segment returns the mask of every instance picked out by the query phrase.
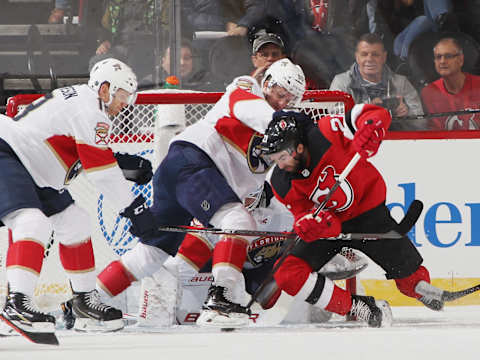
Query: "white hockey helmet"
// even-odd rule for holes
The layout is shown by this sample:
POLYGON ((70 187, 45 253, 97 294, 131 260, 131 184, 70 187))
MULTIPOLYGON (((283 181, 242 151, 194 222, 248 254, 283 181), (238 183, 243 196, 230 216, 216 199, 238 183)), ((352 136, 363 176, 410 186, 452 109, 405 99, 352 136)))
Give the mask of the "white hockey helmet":
POLYGON ((265 82, 268 80, 267 87, 271 87, 277 85, 283 88, 293 95, 294 95, 294 99, 288 104, 290 107, 294 107, 298 105, 302 99, 306 86, 305 76, 300 66, 294 64, 287 58, 283 58, 273 63, 265 72, 261 85, 263 89, 265 82))
POLYGON ((128 104, 131 105, 135 103, 137 86, 137 79, 132 69, 127 65, 119 60, 113 58, 109 58, 100 61, 95 64, 90 72, 90 77, 87 85, 97 93, 103 83, 107 82, 111 85, 109 86, 110 100, 106 105, 108 106, 112 101, 114 96, 119 89, 122 89, 131 94, 128 99, 128 104))

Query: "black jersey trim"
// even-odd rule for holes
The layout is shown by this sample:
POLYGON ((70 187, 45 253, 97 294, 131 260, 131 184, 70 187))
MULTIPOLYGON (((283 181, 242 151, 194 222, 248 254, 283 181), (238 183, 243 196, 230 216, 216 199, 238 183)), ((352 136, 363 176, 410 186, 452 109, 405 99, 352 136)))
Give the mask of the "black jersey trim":
POLYGON ((355 135, 356 130, 354 126, 353 125, 351 115, 351 110, 349 110, 345 115, 345 123, 348 127, 353 135, 354 133, 355 135))
POLYGON ((272 187, 279 196, 283 198, 287 195, 290 190, 292 186, 292 178, 291 174, 275 166, 272 173, 270 182, 272 187))

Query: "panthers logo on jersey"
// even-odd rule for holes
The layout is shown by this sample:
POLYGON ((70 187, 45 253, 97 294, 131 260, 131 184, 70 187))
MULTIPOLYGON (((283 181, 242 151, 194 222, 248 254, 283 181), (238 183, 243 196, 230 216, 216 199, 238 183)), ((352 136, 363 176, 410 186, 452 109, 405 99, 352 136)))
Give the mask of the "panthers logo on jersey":
POLYGON ((73 163, 71 167, 67 170, 64 182, 65 185, 67 185, 78 176, 78 175, 83 169, 82 163, 81 163, 79 159, 73 163))
POLYGON ((272 236, 270 237, 262 237, 254 240, 249 246, 247 250, 247 260, 255 267, 259 266, 265 262, 274 258, 278 255, 286 238, 282 236, 272 236))

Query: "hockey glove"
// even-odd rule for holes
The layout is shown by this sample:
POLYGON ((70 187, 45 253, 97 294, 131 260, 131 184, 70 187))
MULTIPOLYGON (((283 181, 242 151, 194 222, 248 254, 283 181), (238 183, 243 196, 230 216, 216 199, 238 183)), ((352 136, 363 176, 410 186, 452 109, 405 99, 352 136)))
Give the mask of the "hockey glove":
POLYGON ((123 153, 115 153, 114 155, 126 179, 134 182, 137 184, 142 185, 148 183, 151 179, 153 175, 151 162, 148 160, 140 156, 123 153))
POLYGON ((145 198, 140 194, 133 202, 120 213, 120 215, 127 218, 131 220, 131 226, 129 230, 132 235, 142 238, 146 238, 153 237, 156 233, 154 217, 150 211, 149 207, 147 206, 145 198))
POLYGON ((322 210, 315 217, 312 212, 308 212, 299 217, 294 224, 294 229, 298 236, 306 242, 311 242, 323 238, 335 237, 339 235, 341 231, 341 222, 335 215, 328 211, 322 210))
POLYGON ((378 118, 374 118, 365 121, 361 125, 356 132, 353 139, 353 146, 356 152, 357 152, 364 158, 368 158, 374 156, 377 152, 380 145, 386 133, 382 119, 378 118))

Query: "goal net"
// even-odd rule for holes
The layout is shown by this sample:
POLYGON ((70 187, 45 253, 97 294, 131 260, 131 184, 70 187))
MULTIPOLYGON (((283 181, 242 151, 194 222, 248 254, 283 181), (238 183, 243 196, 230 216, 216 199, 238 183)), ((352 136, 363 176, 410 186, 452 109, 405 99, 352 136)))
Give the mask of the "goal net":
MULTIPOLYGON (((162 90, 158 91, 140 93, 134 106, 127 108, 114 119, 111 134, 111 146, 114 152, 120 151, 139 155, 150 159, 155 170, 166 153, 169 140, 179 131, 201 119, 221 96, 223 93, 211 93, 176 90, 162 90)), ((95 188, 84 175, 80 174, 68 188, 76 202, 87 210, 90 215, 92 224, 92 242, 94 248, 97 272, 101 271, 107 264, 116 259, 134 246, 138 240, 128 232, 129 223, 113 211, 113 207, 95 188)), ((69 299, 71 292, 66 276, 60 263, 58 253, 58 245, 53 241, 46 252, 46 257, 40 278, 35 293, 35 301, 43 311, 57 310, 60 303, 69 299)), ((307 91, 299 108, 316 120, 327 114, 343 114, 354 105, 351 95, 337 91, 307 91)), ((0 229, 0 305, 3 303, 6 291, 5 262, 8 243, 7 238, 7 231, 4 227, 0 229)), ((7 115, 14 116, 40 95, 19 95, 9 99, 7 106, 7 115)), ((135 195, 142 194, 147 198, 150 206, 152 197, 152 184, 140 185, 133 184, 131 190, 135 195)))

